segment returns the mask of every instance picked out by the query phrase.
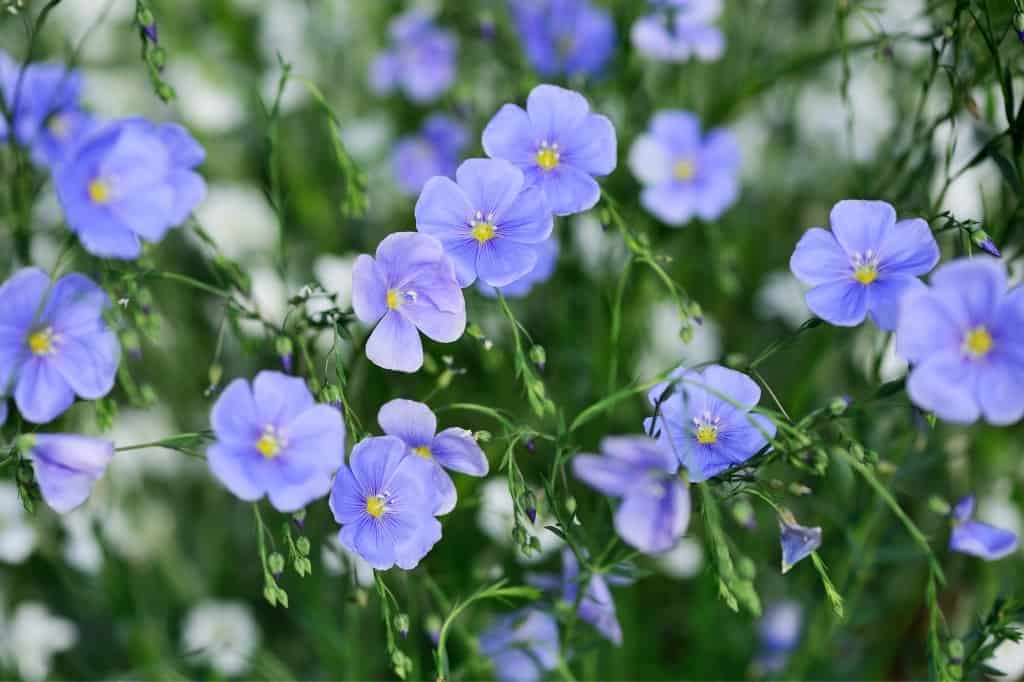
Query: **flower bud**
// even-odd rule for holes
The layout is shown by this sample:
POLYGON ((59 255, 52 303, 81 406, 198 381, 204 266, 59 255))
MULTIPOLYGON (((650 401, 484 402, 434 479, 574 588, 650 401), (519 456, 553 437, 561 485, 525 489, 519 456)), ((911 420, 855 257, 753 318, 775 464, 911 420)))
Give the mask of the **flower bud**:
POLYGON ((1001 252, 989 236, 984 230, 978 229, 971 233, 972 242, 981 250, 997 258, 1001 257, 1001 252))
POLYGON ((296 548, 300 554, 304 556, 308 556, 310 552, 311 548, 309 539, 303 536, 296 539, 296 548))
POLYGON ((285 566, 285 559, 279 552, 274 552, 268 556, 267 563, 269 570, 276 576, 280 575, 283 571, 285 566))

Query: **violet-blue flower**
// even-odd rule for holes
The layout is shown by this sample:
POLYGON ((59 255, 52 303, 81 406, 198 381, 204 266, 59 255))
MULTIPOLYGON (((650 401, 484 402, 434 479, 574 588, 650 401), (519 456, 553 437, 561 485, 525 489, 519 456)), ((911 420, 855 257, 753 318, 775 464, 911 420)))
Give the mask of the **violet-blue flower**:
POLYGON ((358 256, 353 269, 353 306, 356 314, 365 324, 376 325, 366 344, 367 357, 381 368, 414 373, 423 365, 423 350, 419 332, 436 341, 453 342, 462 336, 466 324, 465 301, 455 274, 455 267, 438 240, 428 235, 414 232, 398 232, 388 236, 378 245, 375 258, 365 254, 358 256))
POLYGON ((702 61, 711 61, 720 58, 724 51, 724 38, 722 32, 712 24, 720 15, 722 8, 722 0, 651 0, 652 12, 638 19, 631 29, 631 41, 637 52, 651 59, 668 62, 683 62, 695 56, 702 61))
POLYGON ((881 201, 843 200, 834 205, 830 215, 831 232, 818 227, 809 229, 799 241, 790 261, 790 268, 797 279, 812 287, 805 296, 807 306, 819 317, 836 326, 857 326, 868 316, 883 330, 894 330, 897 324, 900 302, 906 294, 924 287, 918 277, 930 272, 938 262, 940 255, 938 246, 927 223, 919 218, 897 221, 895 211, 890 204, 881 201))
POLYGON ((506 161, 491 159, 470 159, 459 165, 455 181, 445 177, 434 177, 427 182, 416 204, 415 211, 417 231, 437 238, 453 261, 459 284, 464 287, 473 283, 478 277, 487 284, 499 287, 511 284, 532 270, 536 263, 537 253, 533 246, 549 237, 553 226, 553 219, 545 201, 543 192, 537 186, 525 186, 523 171, 506 161))
POLYGON ((912 364, 906 389, 914 404, 950 422, 971 423, 982 417, 991 424, 1008 425, 1024 417, 1024 286, 1007 291, 1007 275, 1002 262, 985 255, 944 264, 932 275, 929 287, 910 294, 903 300, 896 335, 896 353, 912 364))
POLYGON ((400 190, 407 195, 414 196, 418 194, 429 179, 436 176, 454 177, 458 160, 462 151, 468 143, 469 137, 465 127, 455 119, 445 114, 434 114, 427 119, 418 135, 402 137, 396 144, 392 157, 392 173, 400 190))
POLYGON ((101 288, 86 276, 77 273, 67 274, 52 284, 48 275, 38 268, 25 268, 18 271, 0 287, 0 395, 12 394, 22 416, 30 422, 41 423, 53 420, 70 407, 76 395, 89 400, 101 398, 112 389, 120 357, 120 347, 116 335, 104 320, 104 312, 110 305, 109 298, 101 288))
POLYGON ((455 37, 447 30, 439 29, 428 14, 419 8, 413 8, 393 18, 389 26, 391 48, 378 54, 370 66, 369 83, 371 90, 378 94, 385 94, 401 89, 411 100, 422 103, 433 101, 449 89, 455 79, 457 44, 455 37))
POLYGON ((587 100, 579 93, 549 84, 535 86, 528 97, 526 110, 514 104, 505 104, 485 127, 482 138, 483 148, 489 157, 509 161, 524 171, 528 185, 536 184, 543 189, 550 210, 557 215, 567 215, 593 208, 600 196, 600 187, 592 176, 605 176, 615 169, 617 161, 617 145, 615 129, 608 117, 591 113, 587 100))
POLYGON ((55 185, 69 228, 76 233, 85 249, 96 256, 129 259, 139 257, 141 250, 140 240, 159 242, 169 229, 182 223, 206 195, 206 183, 194 170, 204 159, 205 151, 181 126, 171 123, 155 124, 140 118, 117 120, 101 128, 75 149, 69 158, 55 173, 55 185))
POLYGON ((525 53, 533 67, 542 77, 573 76, 598 76, 614 52, 616 41, 615 25, 609 12, 593 5, 587 0, 509 0, 509 7, 525 53))
POLYGON ((553 670, 557 666, 559 657, 559 640, 557 623, 552 615, 540 610, 527 608, 499 617, 479 638, 481 652, 491 660, 496 679, 502 682, 539 682, 547 671, 553 670))
POLYGON ((385 434, 401 439, 407 445, 407 453, 422 458, 431 464, 438 505, 434 512, 438 515, 448 514, 455 507, 457 500, 456 488, 446 469, 478 477, 486 476, 490 467, 487 458, 470 431, 457 427, 449 427, 437 433, 437 418, 427 405, 412 400, 396 399, 384 404, 378 412, 378 422, 385 434))
POLYGON ((774 603, 766 608, 757 625, 759 649, 755 659, 755 665, 766 673, 778 673, 784 669, 792 652, 799 644, 803 627, 803 610, 799 603, 787 600, 774 603))
POLYGON ((673 548, 688 526, 690 514, 690 499, 687 486, 675 475, 680 464, 670 451, 649 438, 641 436, 619 436, 604 438, 601 443, 602 454, 581 454, 574 457, 572 463, 574 475, 601 493, 615 497, 621 497, 622 501, 614 517, 614 527, 624 541, 642 552, 653 554, 667 551, 673 548))
POLYGON ((575 605, 579 599, 578 615, 582 620, 593 625, 602 636, 617 646, 622 644, 622 630, 616 614, 615 604, 609 588, 609 581, 603 575, 595 574, 587 578, 583 596, 579 597, 581 585, 579 563, 571 549, 565 548, 562 553, 562 575, 544 574, 527 574, 527 582, 535 587, 554 594, 565 603, 575 605))
POLYGON ((696 216, 706 221, 715 220, 736 201, 739 191, 740 150, 735 135, 729 130, 717 128, 702 136, 700 120, 690 112, 670 110, 656 113, 651 119, 649 131, 637 137, 630 150, 629 163, 631 171, 644 186, 640 198, 642 206, 665 223, 674 226, 682 226, 696 216))
POLYGON ((975 496, 969 495, 960 500, 954 507, 951 514, 952 528, 949 547, 954 551, 978 557, 988 561, 997 560, 1008 556, 1018 549, 1018 537, 1014 532, 996 527, 973 519, 975 507, 975 496))
POLYGON ((339 538, 345 548, 359 555, 378 570, 386 570, 395 565, 408 570, 414 568, 441 537, 441 525, 434 516, 438 501, 434 480, 434 466, 423 458, 409 454, 407 444, 395 436, 368 437, 355 446, 346 465, 339 470, 330 499, 330 506, 336 521, 342 525, 339 538))
POLYGON ((782 551, 781 570, 783 574, 787 573, 794 565, 811 554, 822 544, 822 529, 818 527, 805 527, 800 525, 788 510, 783 510, 779 516, 780 542, 782 551))
POLYGON ((704 481, 746 461, 765 447, 776 432, 776 426, 767 416, 750 412, 760 401, 761 391, 757 384, 743 373, 717 365, 711 365, 701 370, 679 368, 672 373, 671 382, 659 384, 649 394, 649 400, 656 409, 656 417, 644 420, 645 431, 654 435, 668 452, 673 453, 687 470, 690 480, 697 482, 704 481))
MULTIPOLYGON (((533 246, 537 255, 536 263, 530 271, 512 283, 500 288, 501 294, 507 298, 523 298, 531 291, 533 287, 549 280, 554 273, 559 255, 559 244, 557 238, 553 233, 549 238, 533 246)), ((478 279, 476 284, 479 292, 485 296, 493 298, 497 296, 497 290, 478 279)))
POLYGON ((69 512, 82 504, 89 496, 96 481, 100 479, 114 454, 114 444, 102 439, 70 434, 35 434, 24 437, 32 458, 36 481, 43 499, 51 508, 61 514, 69 512))
POLYGON ((225 487, 242 500, 255 501, 267 495, 272 505, 280 511, 293 512, 328 493, 331 486, 331 477, 343 463, 345 432, 340 413, 332 407, 316 403, 304 380, 274 371, 261 371, 251 383, 237 378, 226 387, 214 405, 210 417, 216 441, 208 448, 207 459, 211 472, 225 487))

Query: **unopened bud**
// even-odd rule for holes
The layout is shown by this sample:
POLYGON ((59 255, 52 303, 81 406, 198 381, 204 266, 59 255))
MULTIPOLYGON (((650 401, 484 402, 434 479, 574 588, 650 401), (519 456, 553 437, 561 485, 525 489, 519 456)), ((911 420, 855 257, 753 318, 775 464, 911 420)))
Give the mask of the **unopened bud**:
POLYGON ((1001 252, 987 233, 983 230, 979 229, 971 233, 971 239, 976 246, 984 252, 997 258, 1001 257, 1001 252))
POLYGON ((280 553, 274 552, 268 556, 267 560, 268 568, 275 576, 279 575, 283 572, 285 564, 285 559, 280 553))
POLYGON ((304 556, 308 556, 311 549, 311 545, 309 539, 303 536, 296 539, 296 548, 300 554, 304 556))

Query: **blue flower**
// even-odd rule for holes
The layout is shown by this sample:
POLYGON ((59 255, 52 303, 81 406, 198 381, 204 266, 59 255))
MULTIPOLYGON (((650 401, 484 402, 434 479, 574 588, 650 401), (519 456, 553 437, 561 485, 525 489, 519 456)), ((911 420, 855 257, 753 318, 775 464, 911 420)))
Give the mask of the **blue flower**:
POLYGON ((986 255, 945 264, 932 275, 930 287, 909 294, 903 301, 896 334, 896 352, 913 365, 907 380, 907 391, 913 403, 947 421, 971 424, 980 417, 995 425, 1009 425, 1024 417, 1024 288, 1018 287, 1007 293, 1007 278, 1003 263, 986 255))
POLYGON ((8 414, 8 410, 7 401, 6 397, 0 395, 0 427, 2 427, 6 422, 8 414))
POLYGON ((205 154, 201 146, 179 125, 170 123, 154 124, 139 117, 116 121, 105 126, 76 148, 68 160, 55 173, 56 190, 70 229, 77 234, 86 250, 97 256, 130 259, 138 257, 141 251, 140 238, 152 242, 159 242, 169 229, 184 222, 190 213, 205 197, 206 183, 193 169, 203 161, 205 154))
MULTIPOLYGON (((562 572, 561 576, 549 574, 527 574, 527 582, 533 586, 548 592, 557 594, 562 601, 574 606, 579 598, 578 614, 582 620, 594 626, 601 635, 617 646, 622 644, 622 630, 616 614, 615 605, 609 587, 609 580, 600 574, 591 575, 585 583, 583 597, 578 596, 581 585, 579 563, 571 549, 567 548, 562 551, 562 572)), ((619 581, 623 584, 628 581, 619 581)))
POLYGON ((436 176, 454 177, 458 160, 462 151, 468 143, 468 134, 464 126, 453 118, 444 114, 434 114, 426 120, 419 135, 402 137, 396 144, 392 157, 392 172, 398 186, 402 192, 411 196, 418 194, 429 179, 436 176))
POLYGON ((653 12, 638 19, 631 29, 631 41, 637 52, 651 59, 668 62, 683 62, 695 56, 702 61, 711 61, 720 58, 724 51, 724 38, 720 30, 712 25, 722 11, 722 0, 652 0, 653 12))
POLYGON ((559 657, 559 639, 557 623, 551 614, 535 609, 523 609, 501 617, 479 636, 481 652, 491 660, 496 678, 501 682, 539 682, 546 671, 552 670, 557 666, 559 657))
POLYGON ((263 371, 256 376, 251 385, 245 379, 237 379, 228 385, 213 406, 210 418, 216 441, 207 450, 208 464, 213 475, 236 496, 245 501, 255 501, 267 495, 272 505, 280 511, 293 512, 328 493, 331 486, 331 477, 343 463, 345 434, 340 413, 332 407, 316 403, 304 380, 273 371, 263 371))
POLYGON ((69 434, 37 434, 26 437, 32 457, 36 481, 44 501, 53 509, 61 514, 69 512, 84 503, 91 493, 93 485, 101 478, 114 453, 113 443, 101 439, 69 434))
POLYGON ((742 463, 767 446, 776 431, 776 425, 766 416, 750 412, 760 401, 761 391, 755 382, 744 374, 718 365, 711 365, 702 370, 687 370, 681 367, 672 373, 672 382, 660 384, 649 393, 649 400, 656 409, 656 417, 644 420, 645 430, 658 438, 663 447, 675 455, 686 469, 692 482, 704 481, 742 463))
POLYGON ((782 551, 781 569, 783 574, 787 573, 794 565, 811 554, 822 544, 822 529, 818 527, 804 527, 798 524, 796 520, 788 510, 783 510, 779 516, 780 540, 782 551))
POLYGON ((803 610, 799 603, 787 600, 774 603, 766 608, 757 625, 759 649, 754 663, 766 673, 780 673, 785 667, 791 653, 799 646, 803 625, 803 610))
POLYGON ((706 221, 715 220, 736 201, 739 191, 738 177, 740 158, 738 143, 732 132, 718 127, 702 137, 700 120, 691 113, 683 111, 663 111, 653 115, 648 132, 638 137, 630 149, 629 164, 631 171, 644 186, 640 199, 643 207, 664 222, 673 226, 683 225, 696 216, 706 221))
POLYGON ((23 417, 30 422, 43 423, 55 419, 70 407, 76 395, 91 401, 105 396, 113 387, 120 356, 120 347, 116 335, 108 326, 103 316, 110 303, 106 293, 88 277, 74 272, 52 284, 48 275, 38 268, 25 268, 17 272, 0 287, 0 396, 12 394, 23 417))
POLYGON ((387 94, 399 88, 411 99, 420 103, 433 101, 449 89, 455 79, 457 43, 452 33, 435 27, 430 16, 420 9, 414 8, 392 19, 389 28, 392 45, 390 50, 379 53, 370 66, 369 81, 371 89, 378 94, 387 94))
POLYGON ((339 538, 345 548, 359 555, 378 570, 386 570, 395 565, 407 570, 414 568, 441 537, 441 525, 434 516, 439 500, 434 485, 434 467, 426 459, 408 454, 408 446, 400 439, 392 436, 366 438, 354 447, 347 466, 343 465, 338 472, 330 499, 330 507, 337 522, 342 525, 339 538))
POLYGON ((673 548, 688 526, 690 514, 690 498, 686 485, 675 476, 679 463, 672 453, 648 438, 640 436, 622 436, 603 438, 601 445, 602 455, 580 454, 573 458, 572 465, 575 476, 605 495, 622 498, 622 502, 615 514, 614 525, 617 532, 624 541, 642 552, 652 554, 664 552, 673 548))
POLYGON ((600 197, 600 188, 592 176, 604 176, 616 169, 617 147, 615 128, 607 117, 591 113, 586 99, 579 93, 552 85, 543 84, 535 87, 528 96, 526 110, 514 104, 505 104, 486 126, 482 138, 483 148, 489 157, 509 161, 524 171, 528 185, 536 184, 543 189, 550 209, 555 215, 568 215, 592 208, 600 197))
POLYGON ((543 192, 536 186, 524 186, 524 173, 507 161, 487 159, 470 159, 459 165, 454 182, 446 177, 434 177, 427 182, 416 204, 415 211, 417 230, 437 238, 453 261, 459 284, 464 287, 473 283, 478 277, 487 284, 499 287, 511 284, 531 271, 537 262, 537 250, 532 246, 550 237, 554 221, 545 201, 543 192))
POLYGON ((1018 539, 1015 533, 973 520, 975 499, 972 494, 960 500, 952 510, 952 528, 949 547, 954 551, 978 557, 989 561, 1001 559, 1015 552, 1018 547, 1018 539))
MULTIPOLYGON (((554 273, 559 255, 559 244, 556 236, 552 234, 549 238, 533 246, 537 255, 536 263, 531 270, 513 283, 500 288, 502 295, 508 298, 519 298, 524 297, 531 291, 534 286, 549 280, 554 273)), ((479 292, 488 297, 496 297, 496 289, 486 284, 481 280, 477 280, 476 284, 479 292)))
POLYGON ((857 326, 868 316, 883 330, 895 330, 901 302, 906 294, 924 287, 918 278, 932 270, 938 262, 940 255, 938 246, 927 223, 921 219, 910 219, 897 222, 895 210, 887 203, 879 201, 845 200, 834 205, 830 215, 831 232, 818 227, 809 229, 798 243, 790 261, 790 268, 798 279, 812 287, 806 294, 806 302, 811 311, 824 320, 838 326, 857 326))
POLYGON ((378 422, 385 434, 401 439, 407 445, 407 454, 415 455, 424 459, 432 465, 433 481, 438 500, 438 507, 433 511, 437 515, 446 514, 453 510, 457 501, 456 488, 445 468, 478 477, 486 476, 489 469, 488 460, 470 431, 457 427, 449 427, 437 434, 437 419, 433 412, 423 403, 401 399, 396 399, 384 404, 378 412, 378 422))
POLYGON ((540 75, 547 77, 587 75, 598 76, 614 51, 616 42, 615 24, 607 11, 596 7, 586 0, 509 0, 510 9, 524 49, 530 62, 540 75))
POLYGON ((352 297, 355 313, 365 324, 376 325, 366 344, 367 357, 380 367, 403 372, 416 372, 423 365, 423 350, 418 330, 436 342, 453 342, 462 336, 466 322, 465 300, 455 274, 455 267, 438 240, 428 235, 411 232, 399 232, 387 236, 376 249, 376 259, 365 254, 358 256, 353 269, 352 297))

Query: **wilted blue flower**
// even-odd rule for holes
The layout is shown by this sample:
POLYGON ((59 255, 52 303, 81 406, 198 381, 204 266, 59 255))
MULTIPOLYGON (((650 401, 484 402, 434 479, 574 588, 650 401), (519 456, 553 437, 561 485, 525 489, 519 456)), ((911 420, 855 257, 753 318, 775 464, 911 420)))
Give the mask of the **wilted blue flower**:
POLYGON ((631 31, 632 44, 639 53, 654 60, 670 62, 683 62, 694 56, 703 61, 711 61, 720 58, 724 51, 724 38, 721 31, 712 25, 722 11, 722 0, 651 0, 652 13, 639 18, 634 24, 631 31))
POLYGON ((501 287, 512 283, 532 270, 537 260, 536 244, 548 238, 552 231, 553 219, 545 201, 543 192, 536 186, 524 186, 524 173, 507 161, 488 159, 470 159, 459 165, 454 182, 446 177, 432 177, 424 187, 415 207, 417 230, 438 239, 454 263, 459 284, 465 288, 478 278, 493 286, 501 287))
POLYGON ((640 436, 605 437, 601 443, 602 455, 580 454, 572 459, 574 475, 590 486, 607 495, 622 498, 622 502, 615 514, 614 525, 620 537, 630 545, 645 553, 658 553, 671 550, 687 528, 690 515, 690 497, 686 485, 675 476, 680 464, 672 453, 648 438, 640 436))
POLYGON ((602 636, 618 646, 622 644, 622 632, 616 613, 615 604, 609 588, 609 582, 603 575, 593 575, 588 578, 583 596, 579 598, 580 581, 579 572, 579 563, 571 549, 565 548, 562 553, 562 575, 533 574, 527 575, 527 582, 535 587, 557 595, 565 603, 575 605, 579 597, 578 615, 582 620, 594 626, 602 636))
POLYGON ((433 512, 439 516, 454 510, 457 500, 456 488, 446 469, 478 477, 486 476, 489 469, 488 460, 470 431, 457 427, 450 427, 437 433, 437 418, 427 405, 419 402, 402 399, 396 399, 384 404, 378 412, 378 422, 385 434, 401 439, 407 445, 407 453, 421 457, 432 465, 434 486, 436 490, 438 506, 433 512))
POLYGON ((205 151, 181 126, 171 123, 155 124, 140 118, 129 118, 107 124, 79 146, 55 174, 56 191, 70 229, 77 234, 85 249, 96 256, 129 259, 138 257, 141 251, 140 238, 152 242, 159 242, 169 229, 182 223, 206 195, 206 183, 194 170, 204 159, 205 151))
POLYGON ((412 232, 398 232, 388 236, 378 246, 375 259, 365 254, 359 256, 354 264, 352 291, 354 309, 360 320, 367 324, 377 324, 366 344, 367 357, 381 368, 414 373, 423 365, 423 348, 417 329, 436 342, 452 342, 460 338, 466 328, 465 303, 461 289, 456 279, 454 266, 439 241, 428 235, 412 232))
POLYGON ((256 376, 251 385, 245 379, 236 379, 227 386, 214 405, 211 414, 211 424, 217 441, 208 448, 207 457, 210 470, 221 483, 242 500, 255 501, 267 494, 272 505, 280 511, 292 512, 325 495, 330 489, 332 476, 343 463, 345 432, 340 413, 332 407, 316 403, 304 380, 274 371, 263 371, 256 376))
POLYGON ((778 673, 784 669, 791 653, 799 644, 802 632, 803 620, 803 609, 797 602, 788 600, 774 603, 767 607, 758 623, 759 649, 754 663, 765 673, 778 673))
POLYGON ((969 495, 960 500, 952 510, 952 529, 950 539, 950 550, 978 557, 989 561, 1003 558, 1018 550, 1018 536, 1011 531, 994 527, 985 523, 973 520, 975 505, 975 496, 969 495))
POLYGON ((839 327, 860 325, 867 314, 882 330, 894 330, 897 324, 900 302, 904 296, 915 290, 924 288, 918 277, 927 273, 938 263, 940 255, 938 246, 927 223, 921 219, 897 221, 894 207, 883 201, 845 200, 834 205, 830 215, 831 232, 818 227, 809 229, 798 243, 790 261, 790 268, 796 277, 812 288, 806 293, 806 302, 811 311, 824 320, 839 327))
POLYGON ((82 504, 89 496, 96 481, 100 479, 114 454, 114 443, 101 439, 69 434, 36 434, 25 437, 32 456, 35 475, 43 500, 58 513, 67 513, 82 504))
POLYGON ((692 482, 703 481, 746 461, 766 446, 777 430, 775 424, 765 416, 750 412, 760 401, 761 391, 757 384, 745 374, 717 365, 711 365, 702 370, 679 368, 672 373, 672 383, 661 383, 649 392, 649 400, 657 411, 656 417, 644 420, 645 430, 657 437, 664 448, 675 455, 686 469, 692 482))
POLYGON ((615 25, 608 11, 594 6, 587 0, 509 0, 510 9, 525 52, 531 64, 541 76, 548 77, 585 75, 594 76, 600 73, 615 49, 616 38, 615 25))
POLYGON ((683 111, 663 111, 653 115, 648 132, 638 137, 630 149, 629 164, 631 171, 644 186, 640 199, 644 208, 669 225, 678 226, 685 224, 695 216, 707 221, 715 220, 736 201, 739 192, 738 175, 740 163, 740 152, 734 133, 718 127, 702 137, 700 120, 693 114, 683 111))
MULTIPOLYGON (((514 282, 501 288, 501 294, 507 298, 518 298, 525 297, 533 287, 550 279, 555 270, 559 254, 559 245, 557 237, 553 234, 548 238, 534 246, 537 256, 536 263, 530 271, 514 282)), ((480 293, 488 297, 496 297, 496 289, 486 284, 481 280, 477 280, 477 288, 480 293)))
POLYGON ((896 352, 913 365, 907 381, 907 393, 918 407, 935 413, 939 418, 956 423, 972 423, 981 416, 991 424, 1006 425, 1018 421, 1024 414, 1024 288, 1018 287, 1007 293, 1007 277, 1003 263, 984 255, 943 265, 932 275, 930 287, 909 294, 902 304, 896 336, 896 352))
POLYGON ((120 357, 120 346, 115 333, 110 330, 103 316, 110 303, 106 293, 88 277, 77 273, 65 275, 52 285, 48 275, 38 268, 25 268, 18 271, 0 287, 0 395, 12 394, 23 417, 30 422, 41 423, 53 420, 70 407, 76 395, 91 400, 103 397, 112 389, 120 357))
POLYGON ((539 682, 547 671, 553 670, 558 665, 559 651, 559 640, 557 623, 551 614, 535 609, 523 609, 501 617, 479 636, 480 651, 491 660, 496 678, 501 682, 539 682))
POLYGON ((526 110, 514 104, 505 104, 486 126, 482 137, 483 149, 491 158, 508 160, 524 171, 528 184, 538 184, 544 191, 549 208, 555 215, 568 215, 592 208, 599 199, 600 189, 593 177, 607 175, 615 169, 617 160, 617 145, 614 127, 607 117, 591 113, 587 100, 579 93, 552 85, 543 84, 535 87, 528 96, 526 110))
POLYGON ((418 102, 432 102, 450 88, 455 79, 457 43, 455 37, 448 31, 437 28, 428 14, 421 9, 413 8, 394 18, 389 25, 391 49, 379 53, 370 66, 369 85, 376 94, 386 94, 400 88, 410 99, 418 102))
POLYGON ((441 537, 441 525, 433 515, 438 503, 434 480, 434 467, 427 460, 409 454, 407 446, 401 439, 391 436, 365 438, 351 452, 349 463, 339 469, 330 498, 330 507, 336 521, 342 525, 339 538, 345 548, 359 555, 378 570, 386 570, 395 565, 407 570, 415 567, 441 537))
POLYGON ((392 156, 392 173, 400 190, 411 196, 418 194, 428 180, 435 176, 454 177, 458 160, 468 141, 468 134, 464 126, 455 119, 444 114, 434 114, 426 120, 419 135, 402 137, 397 143, 392 156))
POLYGON ((811 554, 822 544, 822 529, 818 527, 804 527, 798 524, 794 516, 787 510, 783 510, 779 516, 780 540, 782 551, 781 569, 783 574, 787 573, 794 565, 811 554))

